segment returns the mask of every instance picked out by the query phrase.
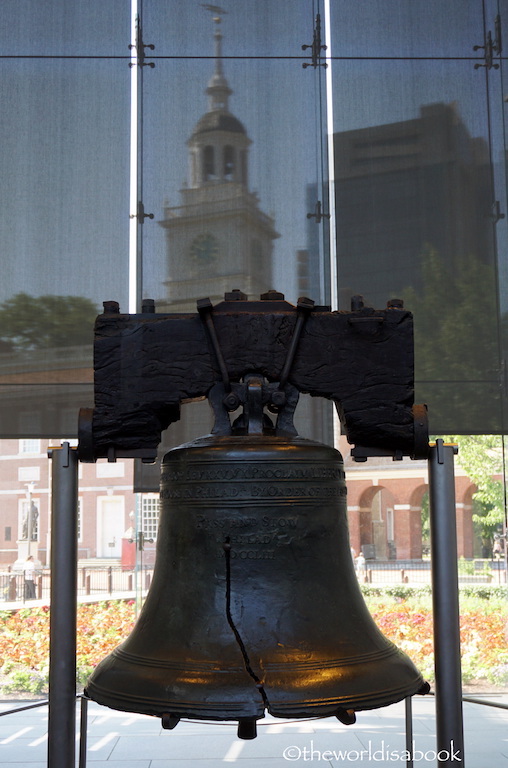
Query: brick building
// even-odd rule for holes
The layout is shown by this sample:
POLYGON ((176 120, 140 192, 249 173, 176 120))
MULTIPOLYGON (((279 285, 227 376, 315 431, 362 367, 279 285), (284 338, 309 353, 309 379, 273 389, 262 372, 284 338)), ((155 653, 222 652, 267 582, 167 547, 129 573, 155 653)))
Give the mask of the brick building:
MULTIPOLYGON (((352 548, 358 553, 362 550, 367 558, 404 560, 421 558, 426 543, 422 540, 422 501, 428 489, 427 467, 425 462, 395 462, 371 458, 367 464, 357 464, 345 458, 348 495, 348 513, 352 548)), ((0 567, 14 564, 16 560, 24 560, 29 552, 47 566, 50 560, 50 526, 51 464, 47 457, 48 441, 36 439, 11 439, 0 441, 0 487, 1 509, 0 540, 0 567), (33 532, 29 543, 27 534, 30 528, 33 532)), ((122 540, 137 527, 149 538, 156 538, 158 519, 158 495, 154 493, 133 493, 133 461, 123 459, 113 464, 101 459, 95 464, 79 464, 78 552, 80 559, 120 559, 122 555, 122 540)), ((476 486, 456 467, 456 484, 458 556, 473 557, 474 541, 472 517, 472 496, 476 486)), ((147 558, 153 558, 154 544, 147 544, 147 558)), ((343 456, 348 457, 348 445, 342 445, 343 456)))
MULTIPOLYGON (((372 458, 365 464, 358 464, 349 459, 345 459, 348 500, 348 514, 351 544, 356 553, 363 551, 367 558, 404 560, 409 559, 420 559, 425 552, 427 542, 422 535, 422 503, 428 491, 428 471, 426 462, 405 460, 400 462, 372 458)), ((477 488, 457 465, 455 475, 458 557, 472 557, 476 554, 472 512, 472 496, 477 488)), ((343 456, 347 457, 348 449, 343 446, 343 456)))
MULTIPOLYGON (((0 487, 1 509, 0 540, 0 564, 11 565, 18 559, 24 560, 29 552, 45 566, 50 560, 51 465, 46 453, 51 441, 36 439, 9 439, 0 441, 0 487), (33 534, 28 542, 28 528, 33 534)), ((122 539, 128 530, 136 528, 136 519, 149 539, 157 535, 158 499, 155 494, 133 494, 133 460, 120 460, 114 463, 101 460, 94 464, 79 464, 78 550, 78 558, 122 558, 122 539)), ((61 441, 53 441, 52 445, 58 445, 61 441)))

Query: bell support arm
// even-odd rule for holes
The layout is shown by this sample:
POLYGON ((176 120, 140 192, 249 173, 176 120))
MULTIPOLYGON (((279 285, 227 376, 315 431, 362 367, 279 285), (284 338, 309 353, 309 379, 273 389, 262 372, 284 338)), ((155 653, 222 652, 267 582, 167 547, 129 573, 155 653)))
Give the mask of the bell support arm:
POLYGON ((268 382, 280 382, 283 377, 299 392, 334 400, 343 428, 360 461, 364 455, 381 455, 425 457, 428 444, 424 406, 414 407, 413 321, 411 313, 398 307, 376 310, 364 307, 350 312, 332 312, 326 307, 313 307, 309 303, 304 326, 300 320, 301 312, 274 293, 278 300, 250 301, 224 301, 213 307, 213 325, 222 355, 220 363, 209 334, 199 312, 184 314, 121 314, 115 302, 105 302, 105 312, 96 320, 94 347, 94 374, 95 408, 80 411, 79 456, 82 461, 94 461, 98 458, 138 457, 148 461, 155 458, 162 431, 180 418, 180 404, 208 397, 213 386, 223 381, 224 365, 231 382, 238 382, 253 373, 263 376, 268 382), (288 353, 291 360, 290 371, 287 365, 288 353))

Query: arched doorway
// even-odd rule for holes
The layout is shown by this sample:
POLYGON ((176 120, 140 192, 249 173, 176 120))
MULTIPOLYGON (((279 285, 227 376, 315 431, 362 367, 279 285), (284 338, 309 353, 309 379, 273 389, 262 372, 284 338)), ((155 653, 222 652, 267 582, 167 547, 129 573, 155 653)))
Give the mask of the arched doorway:
POLYGON ((395 547, 394 540, 395 532, 394 515, 395 499, 392 493, 386 488, 382 486, 375 486, 366 490, 361 498, 360 507, 360 547, 366 559, 386 560, 395 558, 395 547))
POLYGON ((410 524, 410 534, 408 543, 409 547, 408 556, 411 559, 419 559, 430 555, 430 521, 429 490, 428 485, 423 483, 414 488, 410 496, 409 512, 410 524))

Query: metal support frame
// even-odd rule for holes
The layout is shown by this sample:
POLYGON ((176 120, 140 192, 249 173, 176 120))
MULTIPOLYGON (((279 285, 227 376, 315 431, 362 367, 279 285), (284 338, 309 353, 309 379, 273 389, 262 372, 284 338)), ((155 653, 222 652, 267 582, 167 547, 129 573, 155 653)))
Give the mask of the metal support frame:
POLYGON ((66 442, 59 448, 50 449, 48 454, 52 461, 51 551, 51 593, 48 748, 48 768, 74 768, 76 747, 76 646, 77 604, 77 514, 78 492, 78 463, 77 452, 66 442))
POLYGON ((448 760, 439 761, 440 768, 446 768, 460 764, 450 756, 458 752, 462 759, 460 765, 464 766, 464 747, 460 647, 460 623, 457 560, 457 544, 454 469, 454 457, 456 446, 445 443, 439 438, 430 448, 429 463, 430 528, 431 538, 432 584, 434 623, 434 632, 437 752, 450 755, 448 760))
MULTIPOLYGON (((76 679, 77 539, 78 463, 77 452, 65 442, 62 447, 50 450, 49 455, 52 460, 51 593, 49 721, 48 768, 74 768, 76 763, 76 679)), ((429 450, 429 480, 436 692, 437 753, 464 756, 460 645, 454 469, 455 447, 438 440, 429 450)), ((406 701, 406 736, 412 736, 411 701, 406 701)), ((80 766, 86 763, 86 739, 80 743, 80 766)), ((441 768, 452 768, 451 758, 438 761, 441 768)), ((86 722, 86 703, 81 712, 81 728, 86 722)), ((452 766, 458 765, 455 757, 452 766)))
POLYGON ((406 768, 413 768, 413 724, 412 701, 412 696, 405 698, 405 717, 406 739, 406 750, 408 755, 410 755, 406 762, 406 768))

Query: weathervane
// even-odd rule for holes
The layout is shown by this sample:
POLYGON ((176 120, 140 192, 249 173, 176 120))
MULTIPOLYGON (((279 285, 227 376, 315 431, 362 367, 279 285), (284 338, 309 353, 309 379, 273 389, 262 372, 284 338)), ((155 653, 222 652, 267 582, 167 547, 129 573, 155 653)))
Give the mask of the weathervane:
POLYGON ((215 5, 207 4, 202 4, 202 7, 214 14, 213 21, 217 24, 221 24, 221 16, 227 14, 227 11, 219 6, 215 5))

